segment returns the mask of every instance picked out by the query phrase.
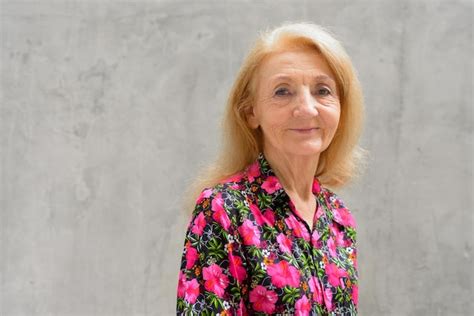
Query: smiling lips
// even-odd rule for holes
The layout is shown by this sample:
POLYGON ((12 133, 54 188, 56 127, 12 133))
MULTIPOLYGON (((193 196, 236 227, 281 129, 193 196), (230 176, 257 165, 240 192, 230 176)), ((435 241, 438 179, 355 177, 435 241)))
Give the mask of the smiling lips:
POLYGON ((291 129, 291 130, 299 133, 308 134, 313 132, 319 129, 320 128, 304 128, 300 129, 291 129))

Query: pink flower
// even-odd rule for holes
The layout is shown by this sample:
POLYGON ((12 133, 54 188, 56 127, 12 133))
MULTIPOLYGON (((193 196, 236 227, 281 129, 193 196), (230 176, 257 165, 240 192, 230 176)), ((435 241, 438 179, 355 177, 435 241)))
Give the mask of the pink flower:
POLYGON ((326 307, 328 311, 332 311, 333 310, 332 299, 332 293, 330 288, 326 288, 324 291, 324 298, 326 307))
POLYGON ((316 212, 316 220, 317 220, 323 215, 324 211, 323 207, 319 204, 319 200, 318 203, 318 204, 316 212))
POLYGON ((329 250, 329 253, 331 257, 337 257, 337 255, 336 246, 333 238, 331 237, 329 237, 327 241, 327 245, 329 250))
POLYGON ((224 296, 225 290, 228 285, 229 281, 227 276, 222 273, 222 269, 217 264, 213 264, 208 267, 203 268, 203 277, 205 281, 205 289, 214 293, 218 296, 222 298, 224 296))
POLYGON ((352 299, 355 305, 357 306, 358 304, 358 285, 354 284, 352 286, 352 299))
POLYGON ((304 316, 309 315, 310 309, 311 311, 311 306, 310 302, 306 296, 307 295, 303 295, 301 298, 296 301, 295 308, 295 315, 298 316, 304 316))
POLYGON ((274 193, 275 191, 280 189, 282 187, 277 178, 278 177, 273 176, 269 176, 263 183, 261 187, 270 194, 274 193))
POLYGON ((222 193, 218 193, 214 199, 212 199, 211 205, 212 209, 214 212, 212 216, 214 220, 216 220, 227 232, 231 223, 229 218, 223 206, 224 202, 222 198, 222 193))
POLYGON ((240 234, 243 238, 243 243, 246 245, 252 245, 259 246, 260 244, 260 233, 257 226, 254 226, 252 222, 248 219, 246 219, 243 223, 238 229, 238 230, 240 234))
POLYGON ((344 240, 344 235, 334 223, 331 223, 330 226, 330 230, 333 235, 334 235, 335 239, 336 246, 346 246, 347 243, 344 240))
POLYGON ((239 307, 237 311, 237 316, 243 316, 248 314, 245 304, 243 299, 241 299, 240 302, 239 307))
POLYGON ((203 199, 208 198, 210 197, 212 193, 212 189, 207 189, 203 191, 202 191, 198 198, 197 197, 196 204, 200 204, 201 203, 203 199))
POLYGON ((196 279, 192 279, 192 280, 185 282, 184 291, 185 293, 184 298, 187 302, 192 303, 194 303, 196 300, 199 294, 199 285, 196 279))
POLYGON ((315 276, 312 276, 309 281, 309 285, 310 289, 313 294, 313 300, 317 302, 318 304, 322 304, 323 300, 322 291, 320 284, 318 280, 315 276))
POLYGON ((351 213, 345 208, 332 208, 333 216, 334 216, 334 220, 342 225, 351 227, 355 227, 355 221, 351 213))
POLYGON ((312 244, 315 248, 319 249, 321 248, 320 235, 316 228, 313 232, 312 237, 312 244))
POLYGON ((348 276, 347 272, 343 269, 338 267, 335 263, 329 263, 325 265, 325 270, 327 277, 328 275, 328 280, 331 285, 336 287, 340 285, 344 288, 344 285, 340 280, 341 277, 346 277, 348 276))
POLYGON ((198 257, 198 254, 196 249, 190 246, 190 244, 187 244, 186 257, 186 269, 189 269, 193 267, 198 257))
POLYGON ((319 181, 316 177, 313 179, 312 192, 316 194, 319 193, 320 193, 321 189, 319 181))
POLYGON ((263 216, 265 220, 266 223, 271 226, 274 226, 275 222, 275 219, 273 211, 269 208, 264 211, 263 216))
POLYGON ((248 178, 250 182, 253 182, 255 178, 260 176, 260 167, 258 161, 256 161, 250 165, 247 171, 248 178))
POLYGON ((200 236, 202 235, 206 222, 204 214, 201 212, 195 219, 193 223, 192 232, 200 236))
POLYGON ((232 276, 240 282, 242 282, 246 277, 246 270, 242 265, 242 259, 238 256, 234 256, 230 251, 228 256, 229 260, 229 269, 232 276))
POLYGON ((296 267, 290 265, 287 261, 282 260, 278 263, 269 265, 267 268, 267 273, 271 276, 273 284, 278 287, 282 288, 288 285, 294 287, 298 287, 300 280, 300 273, 296 267))
POLYGON ((274 215, 270 208, 265 211, 265 215, 263 215, 257 205, 256 205, 252 203, 250 205, 250 209, 258 225, 262 226, 264 223, 270 226, 274 226, 274 215))
POLYGON ((277 295, 274 291, 268 290, 262 285, 257 285, 249 294, 250 302, 252 303, 254 311, 262 312, 268 314, 272 314, 275 309, 275 303, 278 299, 277 295))
POLYGON ((243 175, 242 172, 241 172, 234 174, 227 178, 220 181, 220 183, 235 182, 239 182, 242 178, 243 175))
POLYGON ((182 297, 181 298, 185 296, 186 280, 186 275, 181 272, 183 271, 179 271, 178 280, 178 297, 182 297))
POLYGON ((310 236, 308 232, 301 222, 299 222, 294 216, 290 214, 290 216, 286 218, 285 217, 285 222, 289 228, 293 230, 295 236, 304 238, 306 241, 310 241, 310 236))
POLYGON ((281 233, 277 236, 277 242, 279 243, 279 247, 282 252, 284 252, 291 253, 292 243, 291 241, 285 234, 281 233))

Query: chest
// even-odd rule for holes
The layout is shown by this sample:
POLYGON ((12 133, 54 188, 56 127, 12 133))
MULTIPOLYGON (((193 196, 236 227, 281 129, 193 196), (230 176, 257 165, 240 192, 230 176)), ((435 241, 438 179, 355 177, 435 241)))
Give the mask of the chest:
POLYGON ((288 310, 295 306, 297 300, 304 296, 308 299, 312 309, 317 314, 323 314, 323 310, 333 310, 337 307, 339 311, 349 312, 355 308, 352 298, 352 286, 357 284, 357 272, 352 255, 354 251, 350 238, 346 236, 341 225, 335 229, 331 229, 332 225, 340 225, 329 220, 324 216, 315 219, 314 230, 307 229, 312 226, 315 203, 308 208, 314 207, 312 211, 306 213, 300 212, 303 218, 299 218, 290 208, 286 209, 283 217, 279 211, 273 213, 273 218, 267 213, 262 214, 263 221, 252 214, 247 218, 247 225, 254 225, 253 238, 243 236, 243 253, 245 257, 246 271, 248 271, 247 280, 250 291, 258 286, 274 293, 277 299, 274 305, 283 311, 288 310), (304 226, 303 220, 309 224, 304 226))

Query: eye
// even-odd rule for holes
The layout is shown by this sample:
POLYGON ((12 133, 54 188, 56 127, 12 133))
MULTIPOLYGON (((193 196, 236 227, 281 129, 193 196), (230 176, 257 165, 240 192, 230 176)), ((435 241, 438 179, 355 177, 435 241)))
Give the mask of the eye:
POLYGON ((329 89, 325 88, 320 88, 322 89, 318 89, 318 91, 317 91, 319 95, 321 95, 326 96, 331 94, 331 91, 329 89))
POLYGON ((289 94, 289 93, 288 89, 284 88, 280 88, 276 90, 275 95, 280 96, 285 96, 289 94))

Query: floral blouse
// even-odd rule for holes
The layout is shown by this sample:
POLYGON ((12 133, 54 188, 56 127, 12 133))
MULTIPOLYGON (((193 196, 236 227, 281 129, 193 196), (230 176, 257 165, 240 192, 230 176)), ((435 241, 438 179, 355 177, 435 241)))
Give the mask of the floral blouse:
POLYGON ((318 204, 314 214, 312 229, 302 218, 271 168, 263 153, 259 153, 257 160, 243 171, 223 181, 211 188, 204 189, 198 198, 186 232, 177 289, 177 315, 357 315, 358 281, 355 220, 340 198, 332 191, 321 186, 316 176, 312 188, 318 204))

